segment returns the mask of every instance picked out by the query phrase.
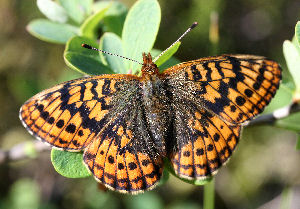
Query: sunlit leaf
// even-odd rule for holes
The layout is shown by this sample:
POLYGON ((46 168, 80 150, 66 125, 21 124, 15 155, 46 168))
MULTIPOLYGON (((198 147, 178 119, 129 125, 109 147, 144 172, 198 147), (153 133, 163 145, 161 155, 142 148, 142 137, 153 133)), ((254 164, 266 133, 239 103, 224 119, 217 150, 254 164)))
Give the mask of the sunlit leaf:
POLYGON ((160 57, 156 60, 155 64, 158 66, 160 66, 173 56, 177 51, 180 46, 181 42, 178 42, 175 44, 170 48, 160 57))
POLYGON ((272 99, 270 103, 265 109, 263 113, 265 114, 270 113, 280 108, 284 107, 288 105, 292 102, 293 98, 293 94, 294 90, 290 88, 290 86, 293 87, 292 85, 289 85, 285 83, 281 83, 283 84, 280 84, 279 88, 276 93, 274 98, 272 99))
POLYGON ((293 78, 296 85, 296 92, 300 93, 300 55, 296 47, 295 47, 291 41, 287 40, 283 42, 283 50, 285 58, 289 71, 293 78))
POLYGON ((295 27, 295 38, 297 41, 298 46, 297 44, 298 48, 300 45, 300 21, 298 21, 295 27))
POLYGON ((94 40, 84 37, 76 36, 69 40, 66 46, 64 54, 64 58, 67 65, 73 69, 85 74, 91 75, 110 74, 114 72, 101 62, 99 55, 100 54, 96 51, 84 48, 80 45, 84 44, 88 44, 94 47, 98 46, 96 42, 94 40))
POLYGON ((104 19, 103 20, 104 24, 102 26, 103 31, 108 32, 112 32, 116 34, 121 37, 124 23, 127 13, 128 9, 127 8, 123 3, 115 1, 98 1, 93 5, 93 9, 95 12, 103 9, 109 6, 109 8, 105 15, 104 19))
MULTIPOLYGON (((123 48, 125 56, 138 61, 142 62, 142 53, 144 52, 148 53, 152 48, 157 35, 161 17, 161 12, 159 4, 156 0, 139 0, 133 5, 129 11, 125 21, 123 30, 122 34, 123 48)), ((140 67, 140 65, 136 63, 128 61, 125 61, 128 69, 132 69, 133 75, 140 67)))
MULTIPOLYGON (((181 62, 176 58, 174 56, 172 57, 167 60, 161 65, 159 67, 159 71, 162 72, 166 69, 175 65, 181 62)), ((151 55, 154 57, 158 56, 162 51, 161 50, 153 49, 151 51, 151 55)))
MULTIPOLYGON (((99 48, 105 51, 123 56, 124 56, 122 46, 122 42, 120 38, 116 35, 112 33, 105 33, 101 38, 100 42, 100 46, 99 48)), ((99 53, 103 56, 104 56, 107 63, 114 72, 119 73, 127 73, 126 70, 125 63, 125 59, 117 56, 107 55, 109 54, 99 53)))
POLYGON ((61 44, 65 44, 70 38, 78 33, 78 28, 70 25, 68 24, 59 23, 50 21, 45 19, 37 19, 32 21, 27 25, 27 29, 31 35, 35 36, 35 37, 44 41, 61 44))
POLYGON ((87 177, 91 175, 88 171, 83 162, 83 153, 81 152, 74 152, 62 151, 54 149, 52 149, 51 154, 51 161, 56 171, 63 176, 70 178, 82 178, 87 177))
POLYGON ((90 14, 92 7, 93 0, 59 0, 60 4, 64 7, 69 16, 72 19, 77 23, 79 24, 90 14))
POLYGON ((62 7, 54 1, 48 0, 37 0, 37 5, 40 11, 49 19, 53 21, 63 23, 67 22, 68 18, 68 16, 66 12, 63 7, 62 7))
POLYGON ((81 25, 80 30, 80 35, 83 36, 94 39, 97 39, 98 34, 97 33, 98 28, 99 24, 100 21, 104 18, 105 14, 108 9, 109 8, 104 8, 104 9, 99 11, 85 20, 83 24, 81 25))
POLYGON ((289 116, 282 119, 276 121, 275 124, 278 127, 286 129, 293 131, 300 132, 300 112, 296 113, 294 113, 290 115, 289 116))

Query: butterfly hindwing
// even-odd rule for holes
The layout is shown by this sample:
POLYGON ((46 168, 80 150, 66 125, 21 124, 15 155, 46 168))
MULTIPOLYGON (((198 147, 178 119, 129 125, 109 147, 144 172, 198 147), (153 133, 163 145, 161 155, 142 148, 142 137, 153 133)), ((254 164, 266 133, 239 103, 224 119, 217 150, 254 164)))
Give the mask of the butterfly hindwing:
POLYGON ((250 55, 223 55, 223 56, 204 58, 189 62, 179 64, 166 70, 163 74, 164 78, 170 83, 169 86, 174 89, 178 89, 177 94, 186 95, 189 100, 194 100, 202 106, 218 115, 229 122, 235 124, 242 123, 254 117, 263 111, 264 107, 268 104, 276 92, 281 79, 281 67, 275 62, 262 57, 250 55), (180 86, 189 86, 189 88, 180 89, 180 86))
POLYGON ((241 127, 238 125, 232 125, 204 109, 198 109, 194 104, 181 102, 179 107, 174 107, 179 104, 175 102, 173 106, 174 116, 174 124, 173 137, 176 142, 174 150, 170 155, 170 160, 175 173, 180 177, 192 180, 199 179, 204 179, 216 173, 219 168, 229 159, 238 142, 241 127))
MULTIPOLYGON (((90 171, 92 172, 96 179, 111 189, 124 193, 138 193, 152 188, 156 186, 162 174, 163 165, 162 162, 162 156, 158 156, 154 146, 152 146, 151 137, 143 134, 147 132, 146 121, 141 119, 141 106, 137 106, 136 108, 128 109, 122 111, 106 125, 97 137, 86 149, 84 153, 84 161, 90 171)), ((133 103, 139 103, 139 101, 133 101, 133 103)))

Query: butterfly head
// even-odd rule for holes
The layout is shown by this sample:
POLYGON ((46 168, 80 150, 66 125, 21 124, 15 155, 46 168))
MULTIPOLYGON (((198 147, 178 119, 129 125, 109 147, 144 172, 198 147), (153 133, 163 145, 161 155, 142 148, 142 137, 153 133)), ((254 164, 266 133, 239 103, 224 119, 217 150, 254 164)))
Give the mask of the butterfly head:
POLYGON ((142 74, 143 76, 147 76, 151 75, 158 74, 159 71, 157 65, 152 61, 152 57, 150 53, 146 54, 147 53, 143 53, 143 63, 142 70, 141 68, 142 74))

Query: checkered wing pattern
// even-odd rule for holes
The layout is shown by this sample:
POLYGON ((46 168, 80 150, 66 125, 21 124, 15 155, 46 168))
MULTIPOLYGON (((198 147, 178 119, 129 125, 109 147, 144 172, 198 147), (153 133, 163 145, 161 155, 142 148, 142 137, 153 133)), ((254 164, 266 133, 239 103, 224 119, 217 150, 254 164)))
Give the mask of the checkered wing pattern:
POLYGON ((174 118, 174 137, 176 141, 174 148, 174 152, 171 153, 171 162, 176 173, 180 176, 189 179, 203 179, 215 173, 219 167, 227 161, 235 147, 238 141, 241 125, 263 111, 264 107, 268 104, 276 92, 281 79, 281 69, 277 63, 263 57, 248 55, 223 55, 223 56, 204 58, 197 60, 179 64, 166 70, 162 76, 168 87, 174 118))

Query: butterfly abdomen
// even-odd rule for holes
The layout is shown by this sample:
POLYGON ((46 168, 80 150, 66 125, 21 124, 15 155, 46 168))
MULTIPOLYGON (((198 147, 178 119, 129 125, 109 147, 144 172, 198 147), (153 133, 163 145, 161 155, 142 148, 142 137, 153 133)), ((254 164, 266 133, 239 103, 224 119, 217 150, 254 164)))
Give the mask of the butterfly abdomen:
POLYGON ((150 134, 154 141, 156 147, 159 152, 159 154, 165 156, 166 154, 166 147, 165 140, 170 124, 170 107, 166 91, 164 84, 156 74, 150 76, 150 79, 144 80, 142 89, 143 93, 143 104, 145 112, 145 119, 148 125, 150 134))

